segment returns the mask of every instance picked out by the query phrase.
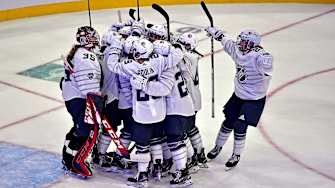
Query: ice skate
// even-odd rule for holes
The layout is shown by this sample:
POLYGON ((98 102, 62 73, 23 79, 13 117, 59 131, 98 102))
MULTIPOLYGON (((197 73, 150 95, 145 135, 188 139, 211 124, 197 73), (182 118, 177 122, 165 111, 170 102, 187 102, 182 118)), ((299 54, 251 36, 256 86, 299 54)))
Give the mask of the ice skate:
POLYGON ((178 170, 174 173, 172 175, 173 179, 170 182, 170 186, 174 188, 177 187, 186 187, 192 185, 192 181, 191 177, 188 173, 187 169, 181 169, 183 170, 178 170))
POLYGON ((211 160, 216 158, 222 149, 222 147, 218 147, 217 145, 207 154, 207 158, 211 159, 211 160))
POLYGON ((226 171, 230 170, 236 166, 237 166, 238 163, 240 159, 240 155, 232 154, 232 155, 226 163, 225 165, 225 169, 226 171))
POLYGON ((148 172, 138 172, 136 176, 134 177, 132 177, 128 178, 128 180, 127 185, 133 187, 139 188, 143 188, 148 186, 148 172))

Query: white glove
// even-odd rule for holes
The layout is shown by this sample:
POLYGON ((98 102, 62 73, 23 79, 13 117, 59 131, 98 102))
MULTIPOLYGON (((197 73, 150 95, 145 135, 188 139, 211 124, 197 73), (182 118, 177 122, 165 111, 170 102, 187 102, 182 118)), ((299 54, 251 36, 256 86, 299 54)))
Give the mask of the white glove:
POLYGON ((109 29, 109 30, 118 32, 119 30, 125 26, 125 24, 123 23, 117 22, 119 23, 116 23, 112 24, 110 28, 109 29))
POLYGON ((107 47, 104 52, 104 55, 108 55, 115 54, 120 55, 122 51, 120 50, 122 49, 111 47, 107 47))
POLYGON ((144 76, 138 75, 134 75, 130 80, 130 82, 133 88, 140 90, 142 90, 146 87, 148 80, 149 79, 142 77, 144 76))
POLYGON ((180 36, 181 35, 170 33, 170 41, 172 44, 177 43, 178 40, 180 36))
POLYGON ((120 43, 121 37, 117 32, 113 31, 109 31, 107 32, 102 36, 101 41, 101 45, 104 46, 111 46, 111 44, 117 45, 113 47, 119 47, 117 46, 119 44, 113 44, 116 43, 120 43))
POLYGON ((218 29, 214 27, 208 27, 204 30, 208 33, 208 36, 210 36, 214 38, 215 40, 220 41, 221 41, 224 36, 223 31, 218 29))
POLYGON ((113 48, 117 49, 122 50, 123 46, 122 47, 122 43, 120 39, 115 37, 111 37, 107 39, 106 42, 107 42, 109 46, 107 46, 111 49, 113 48))
POLYGON ((154 48, 154 52, 161 55, 166 56, 170 54, 171 43, 168 42, 163 40, 156 40, 153 44, 154 48))

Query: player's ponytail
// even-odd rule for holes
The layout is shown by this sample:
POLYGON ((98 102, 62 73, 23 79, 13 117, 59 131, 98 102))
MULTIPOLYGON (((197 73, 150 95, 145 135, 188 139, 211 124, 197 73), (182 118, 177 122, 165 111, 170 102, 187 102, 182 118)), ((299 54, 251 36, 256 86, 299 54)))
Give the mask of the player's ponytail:
POLYGON ((68 63, 72 66, 74 65, 71 63, 74 56, 76 52, 81 46, 77 44, 73 46, 69 52, 66 58, 68 63))

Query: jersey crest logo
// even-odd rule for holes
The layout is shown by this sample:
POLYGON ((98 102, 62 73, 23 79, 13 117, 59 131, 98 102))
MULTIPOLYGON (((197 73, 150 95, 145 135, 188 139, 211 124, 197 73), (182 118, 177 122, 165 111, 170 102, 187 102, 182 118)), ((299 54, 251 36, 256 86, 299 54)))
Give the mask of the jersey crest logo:
POLYGON ((92 80, 94 78, 94 74, 92 73, 88 73, 87 75, 89 80, 92 80))

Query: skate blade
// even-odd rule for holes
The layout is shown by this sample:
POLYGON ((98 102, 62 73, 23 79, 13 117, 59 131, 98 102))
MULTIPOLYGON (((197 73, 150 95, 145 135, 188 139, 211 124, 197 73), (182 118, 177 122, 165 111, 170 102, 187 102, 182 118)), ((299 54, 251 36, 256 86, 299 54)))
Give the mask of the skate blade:
POLYGON ((225 165, 224 169, 225 171, 229 171, 235 168, 237 166, 230 167, 226 167, 225 165))
POLYGON ((209 168, 207 164, 205 163, 198 163, 199 168, 209 168))
POLYGON ((197 173, 200 169, 199 166, 195 166, 191 167, 188 171, 189 171, 189 174, 193 174, 197 173))
POLYGON ((177 188, 188 187, 192 185, 193 183, 191 179, 187 180, 184 182, 180 184, 178 184, 170 185, 171 188, 177 188))

